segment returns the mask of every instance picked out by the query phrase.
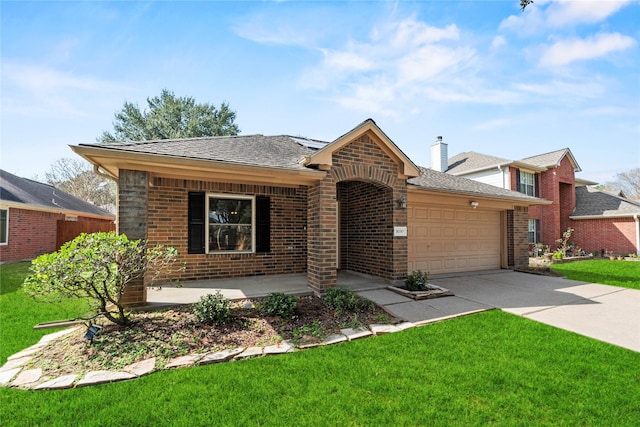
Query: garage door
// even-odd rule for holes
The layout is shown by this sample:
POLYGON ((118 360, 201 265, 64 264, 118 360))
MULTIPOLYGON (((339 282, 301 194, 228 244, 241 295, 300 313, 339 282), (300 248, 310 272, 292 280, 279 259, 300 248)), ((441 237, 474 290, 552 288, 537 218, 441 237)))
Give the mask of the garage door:
POLYGON ((422 270, 431 274, 497 269, 501 268, 501 248, 500 211, 489 211, 421 205, 410 205, 408 209, 408 271, 422 270))

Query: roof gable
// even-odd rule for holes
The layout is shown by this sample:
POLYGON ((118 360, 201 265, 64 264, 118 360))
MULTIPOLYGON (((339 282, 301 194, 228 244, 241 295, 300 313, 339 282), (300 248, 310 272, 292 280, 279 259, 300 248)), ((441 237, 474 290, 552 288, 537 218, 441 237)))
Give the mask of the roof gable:
POLYGON ((581 170, 569 148, 566 148, 522 159, 521 162, 531 164, 535 166, 547 168, 558 167, 561 163, 564 157, 566 156, 570 162, 575 172, 580 172, 581 170))
POLYGON ((302 161, 305 166, 315 166, 322 170, 330 169, 333 163, 333 154, 348 144, 367 133, 375 143, 391 158, 399 165, 399 171, 403 177, 415 177, 420 175, 420 170, 393 142, 377 125, 372 119, 368 119, 350 131, 306 158, 302 161))
POLYGON ((28 208, 53 212, 62 212, 70 214, 84 214, 96 217, 114 218, 113 215, 92 204, 78 198, 62 190, 56 188, 50 185, 19 177, 0 169, 0 199, 5 205, 28 208))

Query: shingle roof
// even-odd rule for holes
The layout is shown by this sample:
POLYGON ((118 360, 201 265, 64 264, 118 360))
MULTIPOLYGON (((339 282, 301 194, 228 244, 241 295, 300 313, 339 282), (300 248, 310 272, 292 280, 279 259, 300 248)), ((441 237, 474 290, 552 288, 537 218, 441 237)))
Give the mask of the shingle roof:
POLYGON ((427 168, 421 167, 421 176, 409 179, 408 184, 436 191, 482 196, 486 196, 513 200, 520 200, 524 202, 531 202, 540 201, 540 199, 510 190, 504 189, 469 179, 437 171, 427 168))
POLYGON ((316 152, 318 148, 324 146, 327 142, 298 137, 284 135, 276 136, 249 135, 229 136, 130 142, 125 142, 102 144, 80 144, 82 145, 130 152, 205 160, 218 161, 257 166, 274 167, 299 170, 306 168, 299 163, 302 158, 316 152))
POLYGON ((583 187, 576 187, 576 208, 571 216, 572 218, 585 216, 590 217, 596 216, 609 217, 632 216, 635 214, 640 215, 640 202, 633 201, 613 194, 591 188, 582 186, 583 187))
POLYGON ((511 163, 513 161, 506 159, 487 155, 475 152, 464 152, 452 157, 448 159, 448 166, 447 173, 458 175, 475 170, 488 168, 495 166, 511 163))
MULTIPOLYGON (((558 166, 564 156, 571 153, 568 147, 555 151, 534 156, 528 157, 521 160, 521 162, 528 163, 536 166, 543 167, 549 167, 558 166)), ((572 154, 571 156, 571 157, 575 164, 572 154)))
POLYGON ((17 176, 0 169, 0 200, 7 202, 18 203, 31 206, 70 212, 75 212, 114 218, 114 215, 59 189, 47 184, 46 184, 17 176))

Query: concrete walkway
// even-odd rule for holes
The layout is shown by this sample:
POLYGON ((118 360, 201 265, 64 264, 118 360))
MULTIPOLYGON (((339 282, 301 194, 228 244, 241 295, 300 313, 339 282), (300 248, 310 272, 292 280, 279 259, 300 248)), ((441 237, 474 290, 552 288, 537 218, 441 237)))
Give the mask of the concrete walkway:
POLYGON ((636 290, 569 280, 563 278, 542 276, 502 270, 449 277, 433 277, 430 282, 453 291, 455 296, 432 300, 414 301, 397 295, 379 291, 360 292, 365 296, 381 304, 391 313, 405 320, 419 323, 426 320, 436 320, 488 309, 495 308, 576 333, 635 351, 640 353, 640 290, 636 290))

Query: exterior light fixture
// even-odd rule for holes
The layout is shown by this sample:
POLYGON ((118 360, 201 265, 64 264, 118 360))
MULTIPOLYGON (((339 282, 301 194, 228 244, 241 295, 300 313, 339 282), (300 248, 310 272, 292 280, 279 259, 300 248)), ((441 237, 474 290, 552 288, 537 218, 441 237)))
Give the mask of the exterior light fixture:
POLYGON ((399 208, 402 209, 406 209, 407 205, 406 199, 403 197, 399 199, 398 198, 397 203, 399 208))
POLYGON ((470 206, 474 209, 476 209, 479 205, 479 203, 475 201, 471 201, 470 204, 470 206))

